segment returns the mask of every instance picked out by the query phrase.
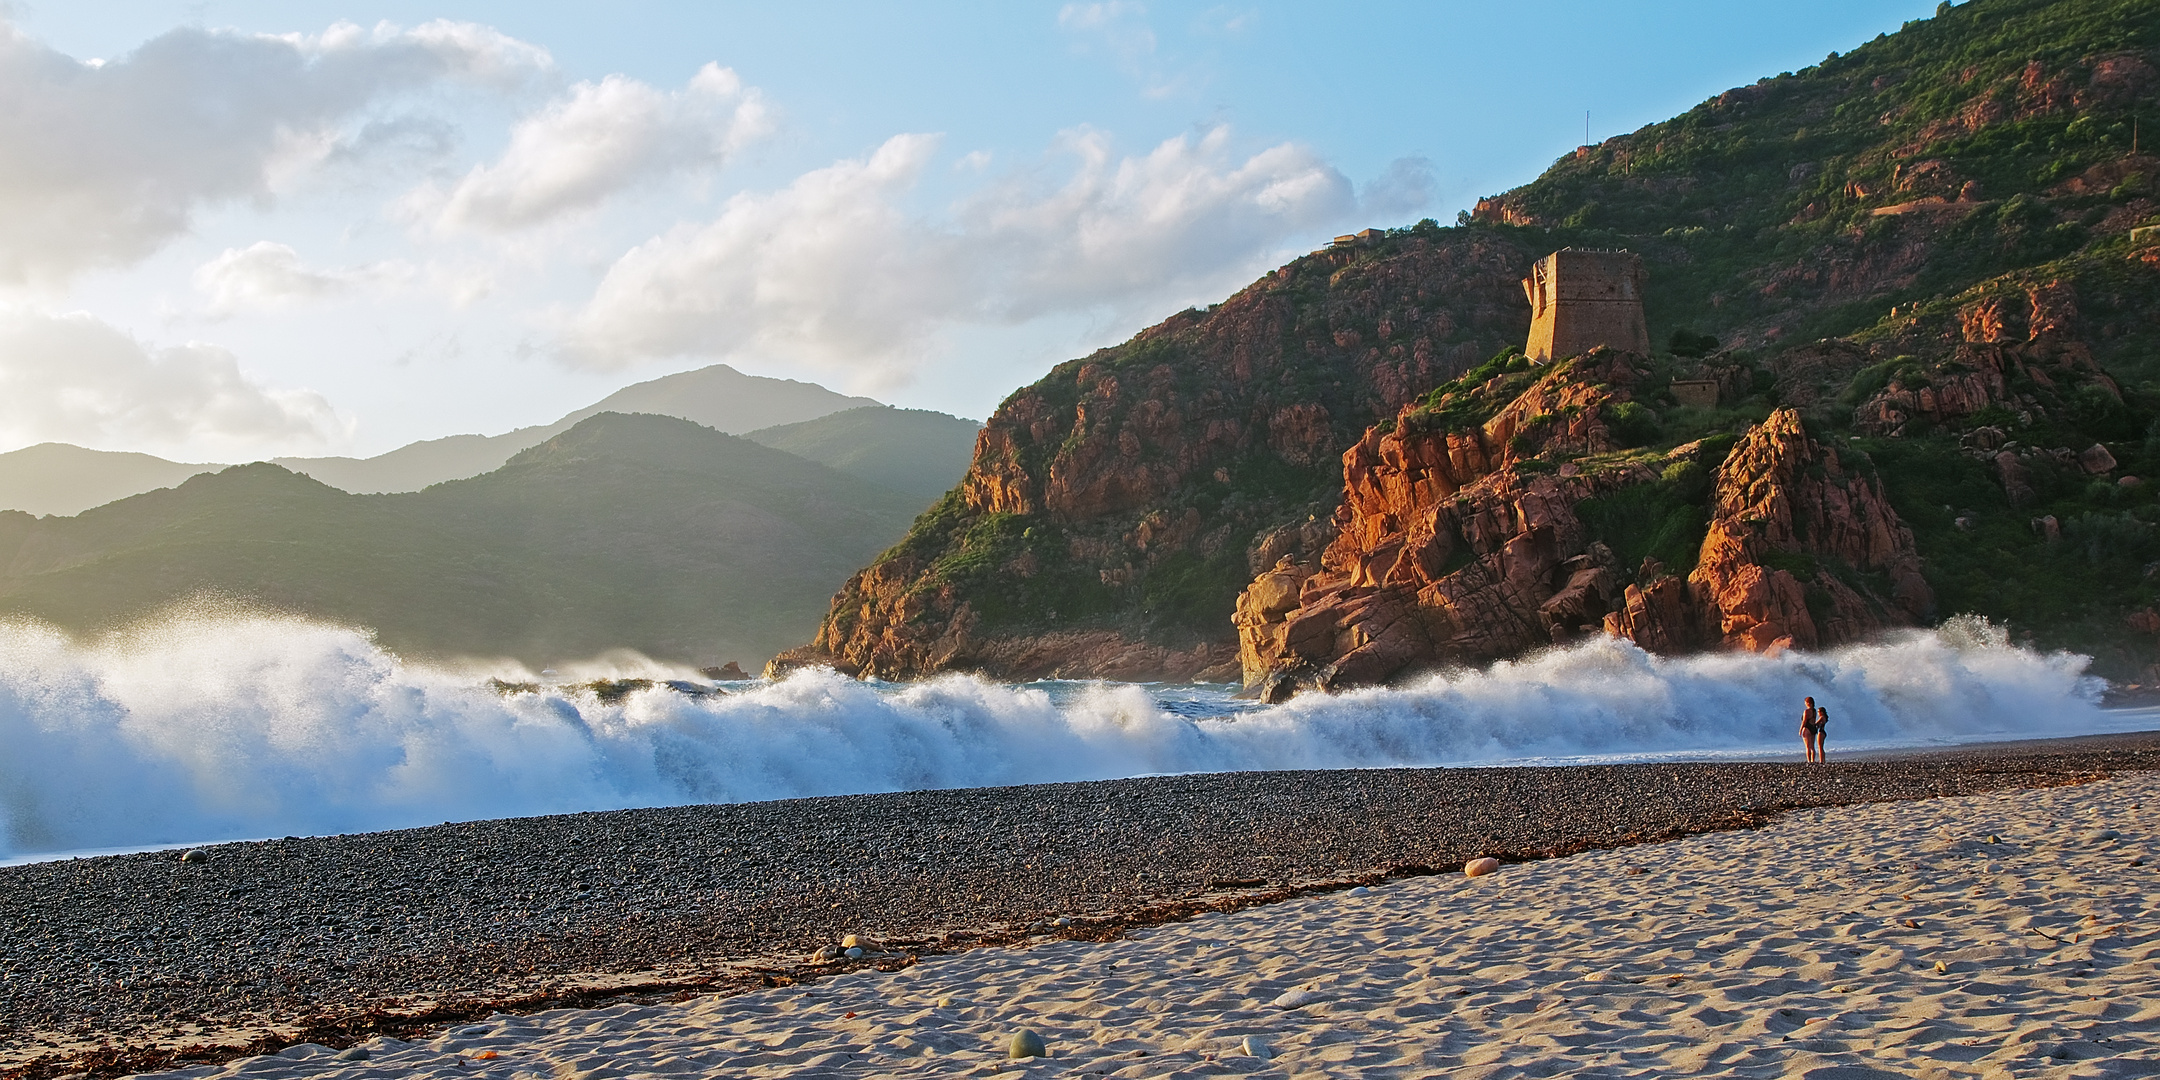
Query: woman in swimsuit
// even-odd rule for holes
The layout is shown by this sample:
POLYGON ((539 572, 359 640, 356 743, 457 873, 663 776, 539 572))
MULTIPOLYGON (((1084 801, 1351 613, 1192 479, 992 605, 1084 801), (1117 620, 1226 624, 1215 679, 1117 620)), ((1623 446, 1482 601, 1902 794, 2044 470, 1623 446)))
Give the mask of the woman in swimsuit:
POLYGON ((1826 708, 1817 707, 1815 711, 1814 734, 1816 761, 1823 763, 1827 763, 1826 736, 1827 724, 1828 720, 1826 708))
POLYGON ((1804 698, 1804 705, 1799 732, 1803 740, 1807 762, 1812 763, 1818 761, 1815 723, 1816 709, 1815 700, 1811 696, 1804 698))

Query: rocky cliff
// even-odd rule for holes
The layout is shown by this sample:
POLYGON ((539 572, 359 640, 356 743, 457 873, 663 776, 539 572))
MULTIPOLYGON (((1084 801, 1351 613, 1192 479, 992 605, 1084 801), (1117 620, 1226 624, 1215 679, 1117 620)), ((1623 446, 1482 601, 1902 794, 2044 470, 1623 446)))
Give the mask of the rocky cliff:
POLYGON ((1430 222, 1294 261, 1214 308, 1184 312, 1115 348, 1063 365, 1006 401, 981 434, 968 478, 837 596, 815 644, 786 658, 897 678, 965 667, 1007 676, 1253 674, 1289 687, 1385 679, 1427 663, 1499 657, 1585 632, 1614 631, 1660 650, 1829 646, 1934 615, 1974 610, 2008 622, 2033 641, 2091 652, 2111 675, 2160 679, 2160 558, 2160 338, 2160 233, 2160 160, 2137 148, 2137 119, 2160 108, 2160 9, 2150 0, 1973 0, 1808 68, 1722 93, 1680 116, 1566 156, 1530 185, 1488 199, 1452 229, 1430 222), (1543 368, 1477 361, 1523 343, 1530 319, 1518 281, 1538 257, 1565 247, 1628 249, 1642 256, 1652 355, 1591 357, 1543 368))
POLYGON ((1523 335, 1528 325, 1517 278, 1527 250, 1517 239, 1441 229, 1431 223, 1301 257, 1212 309, 1183 312, 1122 345, 1064 365, 1004 401, 979 434, 973 463, 959 488, 925 515, 908 538, 845 584, 813 646, 781 657, 780 664, 829 663, 851 672, 898 679, 951 669, 983 670, 1007 677, 1220 677, 1237 671, 1229 608, 1259 559, 1304 547, 1302 522, 1332 511, 1341 448, 1368 425, 1523 335))
POLYGON ((1653 555, 1628 568, 1607 540, 1626 542, 1607 519, 1585 520, 1581 508, 1636 487, 1685 487, 1718 444, 1698 440, 1664 451, 1618 452, 1605 416, 1618 415, 1643 373, 1635 357, 1594 353, 1545 374, 1489 419, 1470 428, 1447 424, 1446 407, 1504 385, 1507 375, 1403 411, 1388 431, 1376 426, 1344 454, 1345 494, 1333 521, 1337 536, 1312 564, 1284 557, 1240 595, 1236 613, 1243 678, 1271 701, 1296 692, 1386 681, 1412 672, 1503 657, 1599 631, 1627 637, 1659 652, 1718 646, 1765 650, 1838 645, 1930 617, 1935 604, 1913 541, 1875 480, 1848 472, 1836 451, 1809 438, 1796 410, 1780 409, 1733 441, 1716 469, 1708 522, 1691 570, 1678 577, 1653 555))

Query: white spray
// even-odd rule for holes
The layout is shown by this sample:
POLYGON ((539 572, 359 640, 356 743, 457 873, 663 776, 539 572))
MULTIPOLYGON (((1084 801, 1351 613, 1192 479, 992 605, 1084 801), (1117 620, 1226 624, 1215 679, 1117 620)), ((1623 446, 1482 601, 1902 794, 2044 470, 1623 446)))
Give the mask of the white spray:
POLYGON ((2016 649, 1976 620, 1827 654, 1651 656, 1623 641, 1601 640, 1394 689, 1372 689, 1202 717, 1166 706, 1162 689, 1125 684, 1078 687, 1017 686, 958 676, 903 686, 866 684, 818 671, 708 699, 654 687, 608 705, 575 688, 499 695, 470 674, 404 663, 355 630, 291 618, 183 616, 86 643, 33 624, 0 624, 0 854, 384 829, 440 822, 599 809, 1198 772, 1658 757, 1792 750, 1800 697, 1812 694, 1832 709, 1832 749, 2076 733, 2108 728, 2083 657, 2016 649))

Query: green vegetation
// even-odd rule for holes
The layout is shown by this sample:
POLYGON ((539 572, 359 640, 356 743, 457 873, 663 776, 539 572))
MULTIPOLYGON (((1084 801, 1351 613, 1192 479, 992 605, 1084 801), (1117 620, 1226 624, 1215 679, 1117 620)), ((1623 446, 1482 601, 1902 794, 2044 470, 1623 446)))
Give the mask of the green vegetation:
MULTIPOLYGON (((2011 506, 1991 467, 1960 452, 1953 436, 1938 435, 1917 439, 1865 439, 1851 445, 1872 459, 1895 509, 1914 533, 1941 611, 1978 611, 2036 637, 2040 644, 2074 649, 2096 656, 2102 669, 2124 676, 2151 660, 2134 657, 2121 620, 2126 611, 2160 602, 2160 576, 2150 572, 2160 553, 2153 536, 2160 512, 2148 488, 2129 492, 2111 481, 2095 485, 2069 473, 2034 470, 2038 500, 2025 508, 2011 506), (2050 515, 2057 520, 2061 539, 2050 542, 2039 522, 2050 515)), ((2145 450, 2132 466, 2150 476, 2160 457, 2145 450)))
POLYGON ((2092 229, 2110 209, 2149 195, 2156 177, 2126 173, 2089 192, 2055 190, 2065 182, 2126 155, 2137 123, 2154 131, 2160 103, 2130 75, 2092 85, 2097 64, 2128 53, 2149 64, 2160 45, 2160 14, 2148 0, 1975 0, 1802 70, 1737 88, 1674 118, 1606 141, 1581 158, 1571 155, 1507 198, 1547 227, 1502 230, 1535 234, 1534 246, 1626 246, 1646 256, 1653 285, 1647 298, 1652 325, 1719 337, 1772 319, 1786 323, 1786 341, 1841 336, 1875 323, 1890 306, 1935 296, 2070 254, 2098 240, 2092 229), (1926 259, 1855 294, 1850 281, 1835 287, 1812 269, 1844 263, 1865 274, 1868 254, 1925 246, 1926 259), (1876 215, 1874 211, 1926 199, 1971 201, 1972 210, 1876 215))
POLYGON ((1682 460, 1665 468, 1658 482, 1631 486, 1579 503, 1576 508, 1592 539, 1608 544, 1628 572, 1636 569, 1645 557, 1656 558, 1669 572, 1684 576, 1693 570, 1709 521, 1707 500, 1711 487, 1711 472, 1694 460, 1682 460))

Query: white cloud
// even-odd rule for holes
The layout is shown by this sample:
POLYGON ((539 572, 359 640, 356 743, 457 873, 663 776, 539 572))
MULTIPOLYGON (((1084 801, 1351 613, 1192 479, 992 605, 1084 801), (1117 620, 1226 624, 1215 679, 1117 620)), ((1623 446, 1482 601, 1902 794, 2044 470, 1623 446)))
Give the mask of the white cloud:
POLYGON ((629 251, 611 267, 573 330, 565 352, 588 366, 621 366, 649 356, 765 350, 841 367, 857 356, 871 366, 891 359, 895 334, 919 337, 922 320, 952 309, 954 279, 965 276, 952 240, 909 220, 898 205, 937 147, 936 136, 900 134, 863 159, 843 161, 800 177, 784 189, 766 194, 739 193, 709 224, 680 226, 629 251))
POLYGON ((263 240, 243 249, 229 249, 197 269, 193 277, 197 288, 209 298, 211 313, 224 315, 252 309, 268 309, 326 296, 345 290, 351 282, 343 275, 305 268, 293 247, 263 240))
MULTIPOLYGON (((318 269, 307 266, 289 245, 261 240, 245 248, 228 249, 195 270, 194 286, 208 298, 207 312, 217 318, 249 311, 272 310, 308 301, 327 298, 365 286, 391 286, 405 283, 417 276, 411 266, 400 261, 388 261, 353 269, 318 269)), ((473 293, 473 287, 460 279, 448 289, 454 301, 473 293)))
POLYGON ((1169 139, 1142 156, 1119 157, 1106 136, 1087 129, 1066 134, 1059 146, 1075 163, 1053 179, 1045 171, 1002 179, 934 218, 911 214, 903 206, 938 146, 932 135, 897 135, 871 155, 808 173, 778 191, 737 195, 712 222, 680 226, 633 249, 611 267, 591 299, 564 327, 562 354, 574 363, 608 368, 657 357, 759 355, 852 372, 867 386, 904 377, 942 327, 955 324, 1010 324, 1061 313, 1160 313, 1168 305, 1219 294, 1248 280, 1292 238, 1312 237, 1349 221, 1361 207, 1348 180, 1305 148, 1286 143, 1241 157, 1225 128, 1217 128, 1198 137, 1169 139))
POLYGON ((0 281, 59 281, 88 268, 136 261, 188 229, 195 212, 207 206, 239 200, 271 201, 282 186, 363 136, 369 114, 397 96, 453 81, 504 87, 549 66, 545 51, 471 24, 435 22, 410 30, 340 24, 319 35, 266 36, 192 29, 171 30, 117 60, 77 62, 0 23, 0 160, 0 281))
POLYGON ((18 444, 49 440, 99 447, 185 448, 192 453, 225 453, 321 447, 351 433, 324 398, 310 391, 270 390, 244 376, 231 352, 202 342, 155 349, 88 315, 0 309, 0 440, 18 444))
POLYGON ((719 165, 734 152, 770 131, 771 117, 762 97, 756 89, 745 89, 733 71, 708 62, 681 91, 665 91, 620 74, 577 84, 564 96, 517 124, 505 151, 495 164, 475 167, 447 193, 425 186, 406 198, 407 213, 434 218, 439 227, 488 231, 516 230, 592 208, 614 193, 673 173, 719 165))

